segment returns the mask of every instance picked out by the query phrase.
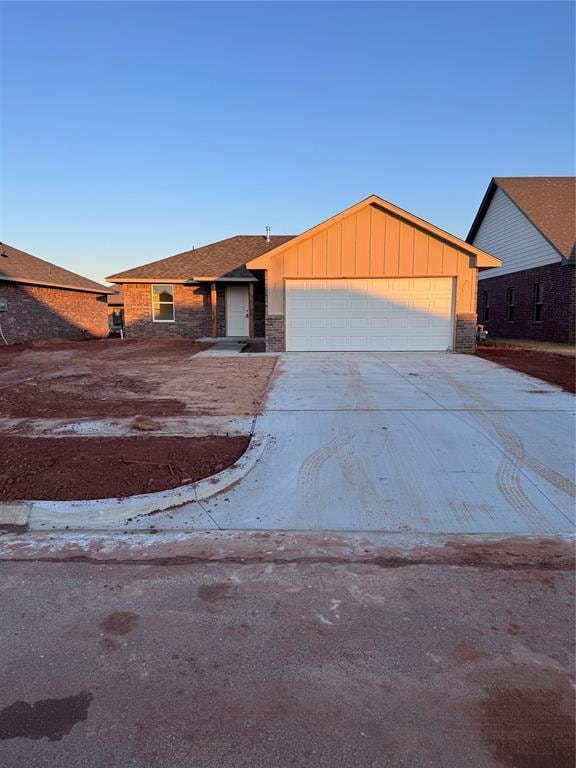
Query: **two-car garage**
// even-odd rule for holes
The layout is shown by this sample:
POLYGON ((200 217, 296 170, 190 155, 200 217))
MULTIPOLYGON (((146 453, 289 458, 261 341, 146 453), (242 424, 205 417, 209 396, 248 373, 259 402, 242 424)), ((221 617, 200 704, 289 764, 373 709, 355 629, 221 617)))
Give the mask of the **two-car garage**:
POLYGON ((444 351, 452 348, 454 331, 453 312, 453 279, 448 277, 434 278, 350 279, 325 279, 285 280, 286 351, 444 351))
POLYGON ((477 324, 476 309, 478 270, 499 266, 501 260, 374 195, 246 263, 249 270, 264 270, 266 291, 265 322, 267 351, 444 351, 471 352, 475 350, 477 324))

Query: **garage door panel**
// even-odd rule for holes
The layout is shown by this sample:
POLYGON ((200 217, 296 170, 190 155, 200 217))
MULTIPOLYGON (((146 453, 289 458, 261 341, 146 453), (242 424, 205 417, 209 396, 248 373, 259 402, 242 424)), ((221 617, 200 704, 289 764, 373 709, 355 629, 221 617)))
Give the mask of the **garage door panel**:
POLYGON ((446 350, 452 347, 453 327, 452 308, 453 282, 451 278, 396 278, 386 279, 286 280, 286 327, 287 349, 292 351, 401 350, 446 350))

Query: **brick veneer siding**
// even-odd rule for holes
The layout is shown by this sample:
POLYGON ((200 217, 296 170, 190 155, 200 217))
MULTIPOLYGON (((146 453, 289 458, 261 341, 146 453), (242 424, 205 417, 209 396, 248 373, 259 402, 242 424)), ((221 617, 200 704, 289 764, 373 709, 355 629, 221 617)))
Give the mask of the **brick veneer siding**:
POLYGON ((55 338, 80 339, 105 337, 109 334, 106 296, 86 292, 14 283, 0 282, 0 298, 7 299, 7 311, 0 313, 0 325, 9 344, 35 340, 55 338))
MULTIPOLYGON (((126 335, 131 338, 153 337, 158 338, 176 338, 181 337, 194 339, 212 335, 210 300, 210 286, 206 285, 199 286, 174 284, 175 322, 154 322, 152 312, 152 291, 151 284, 137 283, 125 283, 123 289, 126 335)), ((224 287, 217 289, 217 326, 219 335, 224 335, 224 287)))
MULTIPOLYGON (((152 318, 152 297, 150 284, 136 283, 125 283, 123 287, 125 326, 127 334, 130 338, 152 337, 157 338, 173 338, 181 337, 193 339, 212 336, 210 285, 188 285, 174 284, 175 322, 154 322, 152 318)), ((254 308, 254 330, 256 336, 264 337, 264 304, 263 289, 255 283, 254 308)), ((226 336, 225 284, 217 284, 217 336, 222 337, 226 336)))
POLYGON ((522 338, 565 343, 575 343, 575 279, 574 266, 558 263, 480 280, 478 286, 478 314, 479 322, 484 324, 490 335, 495 337, 522 338), (544 300, 542 320, 538 323, 534 319, 534 287, 536 283, 544 283, 544 300), (506 320, 506 296, 508 288, 514 288, 515 293, 514 321, 506 320), (483 291, 488 291, 490 303, 489 319, 485 322, 483 312, 483 291))
POLYGON ((455 338, 454 351, 460 353, 473 354, 476 349, 476 338, 477 318, 476 314, 458 314, 456 318, 455 338))
POLYGON ((285 317, 282 315, 266 315, 266 351, 271 352, 285 352, 285 317))

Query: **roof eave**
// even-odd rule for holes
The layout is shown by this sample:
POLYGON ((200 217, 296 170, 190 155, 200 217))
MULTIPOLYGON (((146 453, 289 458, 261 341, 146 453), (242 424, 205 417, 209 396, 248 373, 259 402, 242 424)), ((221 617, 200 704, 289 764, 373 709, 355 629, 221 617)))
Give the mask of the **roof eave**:
POLYGON ((495 192, 498 186, 493 176, 487 188, 479 207, 465 240, 468 243, 472 244, 495 192))
POLYGON ((112 289, 110 289, 103 286, 100 290, 95 287, 77 286, 61 283, 56 283, 52 282, 35 280, 30 278, 20 278, 8 275, 0 275, 0 281, 31 285, 35 285, 45 287, 63 289, 89 293, 93 293, 99 295, 108 295, 117 293, 112 289))

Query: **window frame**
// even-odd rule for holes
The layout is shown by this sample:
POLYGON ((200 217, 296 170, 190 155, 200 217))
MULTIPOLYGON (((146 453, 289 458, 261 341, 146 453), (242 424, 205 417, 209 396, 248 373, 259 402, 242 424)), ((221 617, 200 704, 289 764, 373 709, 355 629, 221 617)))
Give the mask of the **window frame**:
POLYGON ((534 284, 533 289, 533 322, 541 323, 543 321, 544 293, 544 282, 539 282, 534 284), (538 297, 539 289, 541 289, 541 298, 538 302, 538 297))
POLYGON ((506 318, 507 322, 514 322, 515 306, 515 289, 513 286, 509 286, 506 290, 506 318))
POLYGON ((489 322, 490 312, 490 301, 489 292, 487 289, 483 289, 482 294, 482 322, 489 322))
POLYGON ((152 321, 155 323, 174 323, 176 319, 174 285, 166 283, 153 283, 150 285, 151 297, 152 321), (155 319, 155 299, 154 288, 156 286, 168 286, 171 290, 172 300, 171 302, 161 301, 157 300, 156 304, 157 306, 164 305, 172 305, 172 319, 155 319))

